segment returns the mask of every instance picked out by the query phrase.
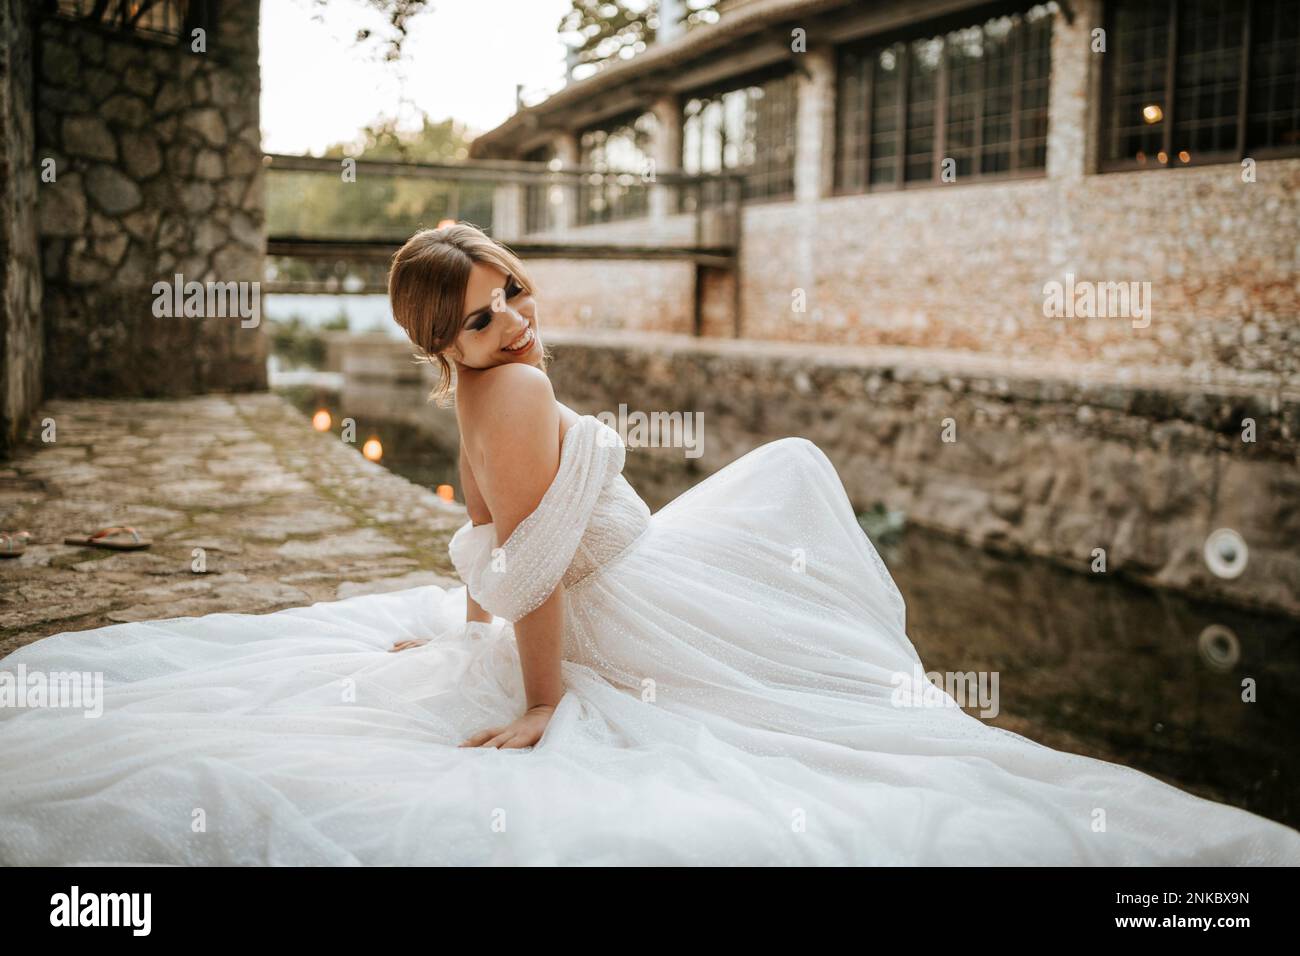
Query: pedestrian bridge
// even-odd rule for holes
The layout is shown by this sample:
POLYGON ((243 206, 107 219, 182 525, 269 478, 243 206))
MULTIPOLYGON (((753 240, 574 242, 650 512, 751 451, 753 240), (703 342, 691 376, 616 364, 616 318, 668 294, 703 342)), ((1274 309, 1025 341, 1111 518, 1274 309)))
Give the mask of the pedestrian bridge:
MULTIPOLYGON (((462 163, 427 163, 267 154, 267 274, 264 292, 286 294, 383 294, 390 257, 415 230, 466 220, 509 247, 524 260, 622 260, 682 262, 693 268, 696 290, 721 273, 738 301, 741 176, 732 174, 690 175, 677 172, 623 172, 593 167, 562 167, 555 163, 481 160, 462 163)), ((701 294, 696 292, 692 327, 700 329, 701 294)))

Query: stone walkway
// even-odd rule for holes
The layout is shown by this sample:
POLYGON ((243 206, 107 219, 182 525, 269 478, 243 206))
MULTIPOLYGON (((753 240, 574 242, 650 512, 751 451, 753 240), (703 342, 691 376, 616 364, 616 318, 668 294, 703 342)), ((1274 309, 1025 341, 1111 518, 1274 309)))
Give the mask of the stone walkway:
POLYGON ((0 531, 29 530, 33 535, 22 558, 0 560, 0 658, 42 636, 117 623, 224 612, 264 612, 367 593, 431 584, 459 585, 445 547, 452 532, 466 520, 464 509, 368 460, 334 432, 316 433, 304 416, 275 394, 258 393, 160 401, 50 401, 36 419, 54 421, 54 441, 27 447, 0 465, 0 531), (105 525, 132 525, 154 542, 148 550, 121 552, 62 544, 65 535, 90 532, 105 525))

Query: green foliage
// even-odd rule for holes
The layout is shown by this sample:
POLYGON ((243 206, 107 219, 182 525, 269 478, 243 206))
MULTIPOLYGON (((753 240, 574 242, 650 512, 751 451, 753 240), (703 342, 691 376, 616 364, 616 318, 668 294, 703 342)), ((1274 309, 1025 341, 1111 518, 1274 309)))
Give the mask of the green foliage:
MULTIPOLYGON (((365 0, 366 4, 381 13, 387 20, 388 31, 385 37, 380 38, 385 45, 383 60, 390 62, 400 60, 402 55, 402 47, 407 35, 409 21, 428 7, 428 0, 365 0)), ((363 43, 373 38, 372 31, 365 29, 359 29, 356 35, 357 43, 363 43)), ((331 0, 316 0, 316 6, 326 7, 331 0)))
POLYGON ((327 347, 321 332, 325 330, 345 330, 349 327, 347 318, 341 311, 339 316, 317 329, 307 324, 298 316, 293 316, 287 321, 268 321, 272 353, 281 358, 288 367, 306 367, 318 369, 323 368, 326 359, 327 347), (337 325, 341 319, 342 325, 337 325))
POLYGON ((320 327, 323 331, 348 331, 350 326, 350 320, 345 310, 341 307, 335 316, 322 323, 320 327))
POLYGON ((871 509, 856 516, 860 525, 876 545, 887 545, 896 543, 906 524, 905 512, 887 509, 883 504, 878 502, 871 509))
MULTIPOLYGON (((600 65, 628 56, 653 42, 656 36, 658 3, 651 0, 572 0, 572 8, 561 18, 558 32, 577 35, 582 39, 576 48, 578 63, 600 65)), ((688 0, 685 4, 687 30, 696 25, 717 21, 716 0, 688 0)))
MULTIPOLYGON (((492 185, 374 175, 358 171, 355 181, 344 181, 342 161, 337 175, 270 170, 267 182, 267 226, 270 235, 294 235, 318 238, 383 238, 404 239, 419 228, 436 226, 443 218, 460 219, 490 226, 492 185)), ((334 144, 325 151, 326 156, 417 162, 455 162, 467 157, 469 137, 464 127, 452 119, 432 123, 426 115, 419 130, 400 130, 393 120, 383 120, 365 128, 355 142, 334 144)))

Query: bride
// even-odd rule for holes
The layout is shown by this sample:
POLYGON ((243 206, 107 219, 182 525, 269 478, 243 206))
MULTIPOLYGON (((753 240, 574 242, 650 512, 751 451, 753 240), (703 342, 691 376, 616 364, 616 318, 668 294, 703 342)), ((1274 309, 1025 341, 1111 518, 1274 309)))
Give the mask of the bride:
POLYGON ((221 614, 128 624, 46 637, 0 661, 0 673, 93 673, 104 678, 98 716, 55 707, 0 707, 0 863, 543 864, 1276 865, 1300 863, 1300 832, 1237 808, 1203 799, 1118 764, 1053 750, 972 717, 929 681, 905 629, 905 604, 853 511, 833 465, 811 441, 787 437, 750 451, 653 514, 622 475, 626 449, 617 431, 556 401, 547 374, 533 286, 518 258, 474 228, 460 224, 415 234, 395 257, 388 282, 394 315, 414 344, 443 370, 439 397, 454 395, 461 436, 461 481, 470 520, 453 535, 448 551, 466 587, 422 587, 257 615, 221 614))

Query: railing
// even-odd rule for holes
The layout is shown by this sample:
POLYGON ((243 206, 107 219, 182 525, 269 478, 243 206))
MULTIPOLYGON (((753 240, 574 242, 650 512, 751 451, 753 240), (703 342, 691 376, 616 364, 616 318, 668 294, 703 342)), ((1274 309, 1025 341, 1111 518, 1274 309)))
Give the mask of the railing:
POLYGON ((385 278, 390 257, 413 232, 449 221, 469 221, 525 258, 674 259, 733 271, 737 267, 743 178, 734 174, 693 176, 671 171, 650 175, 521 161, 478 161, 467 163, 423 163, 267 154, 268 292, 376 293, 386 291, 385 278))

